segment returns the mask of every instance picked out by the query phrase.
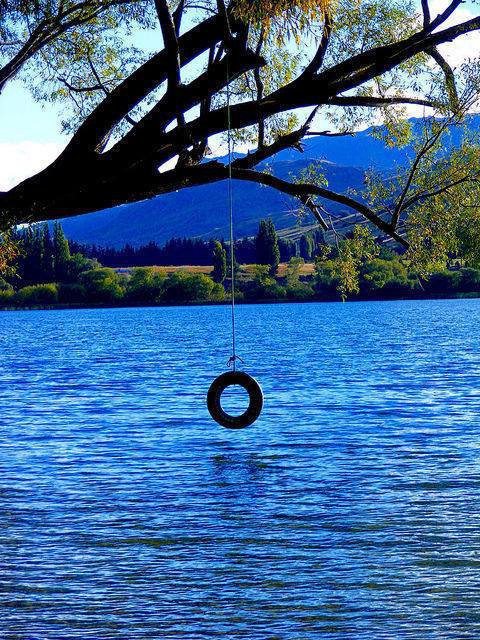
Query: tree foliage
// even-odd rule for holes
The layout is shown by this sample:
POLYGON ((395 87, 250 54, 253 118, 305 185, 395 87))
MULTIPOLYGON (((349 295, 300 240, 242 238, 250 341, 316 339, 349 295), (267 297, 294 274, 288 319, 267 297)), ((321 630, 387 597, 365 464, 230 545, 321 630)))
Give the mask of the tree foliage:
POLYGON ((172 302, 185 302, 196 301, 219 300, 223 299, 225 293, 223 287, 204 274, 196 274, 179 271, 172 274, 166 283, 163 299, 172 302))
POLYGON ((164 270, 154 267, 141 267, 134 269, 128 281, 126 290, 128 299, 133 302, 145 303, 159 301, 164 290, 167 277, 164 270))
MULTIPOLYGON (((411 260, 408 251, 400 254, 379 243, 365 227, 356 226, 344 239, 338 239, 336 245, 319 247, 313 276, 312 265, 306 264, 304 258, 298 255, 293 257, 272 276, 269 265, 249 264, 237 267, 238 273, 236 292, 238 300, 333 300, 346 297, 366 299, 378 299, 459 296, 480 297, 480 259, 475 259, 469 254, 448 259, 447 267, 434 268, 427 278, 419 278, 417 265, 411 260)), ((54 243, 47 224, 33 229, 24 229, 17 237, 15 243, 18 248, 18 255, 10 266, 10 273, 0 280, 0 307, 23 307, 62 304, 103 304, 114 305, 216 302, 224 300, 225 291, 222 285, 194 267, 182 267, 177 270, 155 267, 142 267, 130 269, 106 268, 77 252, 70 255, 65 269, 56 272, 53 249, 54 243), (52 282, 59 274, 62 279, 52 282)), ((63 238, 63 232, 55 224, 57 237, 63 238)))
POLYGON ((37 305, 44 305, 55 304, 58 300, 58 288, 56 284, 52 283, 47 284, 33 285, 21 288, 16 294, 16 302, 22 306, 37 305))
MULTIPOLYGON (((373 260, 379 253, 379 248, 372 235, 366 227, 356 226, 353 230, 351 237, 346 238, 342 242, 337 244, 336 259, 329 264, 331 278, 337 280, 337 288, 344 301, 349 293, 358 294, 360 290, 360 273, 365 264, 373 260)), ((330 247, 325 247, 325 251, 318 259, 317 264, 321 268, 326 261, 328 261, 331 251, 330 247)))
POLYGON ((123 296, 124 292, 124 282, 122 276, 112 269, 106 268, 101 268, 84 272, 81 276, 81 283, 85 288, 89 300, 95 302, 108 302, 113 303, 120 300, 123 296))
POLYGON ((99 264, 94 260, 86 258, 80 253, 71 254, 68 241, 59 222, 54 222, 52 235, 48 224, 37 225, 10 233, 8 237, 9 245, 13 247, 13 251, 10 255, 10 268, 6 275, 14 282, 21 281, 31 284, 46 283, 54 281, 61 282, 75 282, 80 274, 95 267, 99 264))
POLYGON ((19 250, 18 246, 12 238, 10 233, 4 233, 0 239, 0 277, 14 274, 14 263, 19 255, 19 250))

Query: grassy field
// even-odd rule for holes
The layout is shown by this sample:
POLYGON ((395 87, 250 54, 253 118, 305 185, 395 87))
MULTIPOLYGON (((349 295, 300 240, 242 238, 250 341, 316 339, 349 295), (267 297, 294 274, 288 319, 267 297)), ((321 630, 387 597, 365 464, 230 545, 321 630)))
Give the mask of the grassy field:
MULTIPOLYGON (((183 266, 162 266, 158 268, 167 273, 173 273, 179 271, 184 271, 190 273, 202 273, 208 275, 212 274, 213 266, 181 265, 183 266)), ((253 276, 255 265, 240 265, 238 276, 246 280, 250 279, 253 276)), ((314 263, 305 263, 300 270, 300 274, 305 276, 312 275, 314 271, 314 263)), ((280 263, 277 273, 277 277, 284 277, 286 273, 287 263, 280 263)), ((130 273, 133 269, 132 267, 128 268, 119 268, 115 270, 120 273, 130 273)))

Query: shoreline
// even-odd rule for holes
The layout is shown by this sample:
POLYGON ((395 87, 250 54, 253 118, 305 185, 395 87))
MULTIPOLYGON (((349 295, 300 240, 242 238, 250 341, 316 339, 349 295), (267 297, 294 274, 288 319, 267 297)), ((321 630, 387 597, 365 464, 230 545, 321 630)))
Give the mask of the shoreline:
MULTIPOLYGON (((154 308, 216 306, 228 306, 232 303, 228 299, 221 301, 206 301, 143 303, 130 303, 122 302, 116 303, 59 303, 44 305, 14 306, 6 306, 0 307, 0 312, 25 311, 44 311, 88 309, 154 308)), ((236 300, 236 306, 262 304, 293 304, 360 302, 382 302, 424 300, 475 299, 480 299, 480 291, 476 292, 443 294, 438 293, 430 295, 417 295, 398 297, 353 297, 343 301, 336 297, 327 298, 295 299, 276 299, 236 300)))

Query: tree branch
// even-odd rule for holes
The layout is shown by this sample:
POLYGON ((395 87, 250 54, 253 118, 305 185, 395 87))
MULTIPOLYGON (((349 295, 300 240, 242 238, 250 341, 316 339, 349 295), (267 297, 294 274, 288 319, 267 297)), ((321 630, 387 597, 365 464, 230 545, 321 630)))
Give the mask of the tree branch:
POLYGON ((446 60, 441 54, 436 47, 433 47, 425 51, 438 65, 444 73, 446 86, 451 107, 453 112, 457 111, 459 107, 459 99, 456 84, 454 73, 451 67, 446 60))
POLYGON ((402 96, 389 96, 385 97, 375 96, 338 96, 329 100, 328 104, 336 106, 349 107, 370 107, 374 108, 391 105, 400 104, 405 104, 418 105, 433 108, 439 107, 439 104, 433 101, 421 98, 402 96))
MULTIPOLYGON (((459 35, 480 29, 480 16, 473 19, 431 35, 416 34, 407 40, 384 47, 379 47, 354 57, 350 62, 350 78, 340 80, 333 75, 335 70, 342 69, 346 63, 341 63, 320 74, 308 83, 296 80, 272 93, 259 102, 253 101, 233 105, 230 109, 232 128, 241 128, 250 126, 256 122, 260 112, 265 118, 280 112, 303 107, 337 103, 359 105, 364 104, 369 106, 394 103, 398 100, 402 103, 422 104, 426 106, 437 106, 429 101, 413 98, 382 98, 338 96, 337 89, 343 91, 352 89, 356 86, 390 69, 420 52, 436 44, 454 39, 459 35), (369 64, 365 65, 366 60, 370 60, 369 64)), ((162 140, 164 152, 159 158, 162 162, 175 149, 180 145, 189 143, 188 139, 195 139, 200 135, 214 135, 224 130, 228 119, 226 107, 214 110, 210 113, 207 122, 199 123, 198 119, 189 123, 189 137, 180 131, 174 130, 164 135, 162 140)))
MULTIPOLYGON (((110 92, 106 87, 95 67, 90 55, 87 53, 87 59, 91 70, 98 84, 105 94, 109 96, 110 92)), ((132 126, 134 126, 137 124, 136 121, 127 114, 124 119, 132 126)))
POLYGON ((430 22, 428 28, 428 32, 433 32, 437 28, 443 24, 454 12, 458 7, 462 4, 463 0, 453 0, 442 13, 438 14, 434 20, 430 22))
POLYGON ((167 73, 168 85, 169 90, 172 91, 178 87, 181 83, 180 62, 180 54, 178 41, 174 22, 168 6, 167 0, 155 0, 155 6, 161 29, 164 43, 164 48, 167 53, 168 61, 168 69, 167 73))
MULTIPOLYGON (((175 24, 168 6, 167 0, 155 0, 155 5, 157 14, 161 28, 164 44, 164 49, 167 53, 168 61, 167 82, 168 80, 167 91, 173 94, 181 84, 181 72, 180 53, 179 46, 175 24)), ((179 126, 185 126, 185 117, 180 107, 177 111, 177 121, 179 126)))
POLYGON ((103 3, 88 0, 73 5, 67 10, 59 12, 53 15, 48 15, 39 21, 34 28, 30 30, 29 36, 15 56, 0 69, 0 94, 8 81, 14 77, 28 61, 46 46, 50 44, 73 28, 88 23, 112 7, 128 3, 132 0, 113 0, 103 3))
POLYGON ((456 180, 442 185, 435 189, 431 191, 427 191, 417 194, 405 202, 403 209, 406 210, 416 203, 441 194, 448 191, 454 187, 468 182, 477 183, 479 182, 479 175, 477 172, 476 176, 464 176, 456 180))
POLYGON ((178 39, 180 31, 185 5, 185 0, 180 0, 179 4, 173 14, 173 19, 175 30, 176 35, 178 39))
MULTIPOLYGON (((2 210, 13 212, 20 218, 29 216, 39 220, 60 215, 73 215, 133 201, 185 187, 225 179, 225 168, 210 165, 185 166, 199 161, 210 137, 227 129, 228 109, 224 106, 211 110, 212 98, 238 75, 259 67, 264 62, 245 46, 249 26, 233 19, 232 5, 219 0, 217 13, 180 36, 175 17, 171 15, 165 38, 175 38, 177 43, 175 69, 172 65, 171 47, 153 56, 110 92, 84 121, 63 153, 46 169, 0 196, 2 210), (169 83, 166 92, 153 108, 109 151, 100 154, 104 143, 115 126, 165 81, 169 83), (178 72, 197 57, 209 52, 208 68, 185 87, 178 81, 178 72), (167 131, 177 117, 200 105, 200 115, 167 131), (176 169, 159 175, 156 167, 178 154, 181 159, 176 169)), ((433 20, 427 28, 401 41, 370 49, 308 77, 303 74, 268 95, 257 95, 257 99, 231 105, 231 128, 240 129, 257 125, 273 115, 303 107, 314 108, 324 105, 377 107, 390 104, 414 104, 431 107, 437 105, 429 100, 405 96, 357 96, 344 94, 396 67, 421 52, 428 52, 438 45, 480 28, 480 16, 440 31, 432 30, 433 20)), ((314 197, 326 198, 352 208, 385 233, 403 242, 391 222, 386 222, 370 207, 351 198, 314 185, 293 185, 272 176, 254 171, 253 167, 286 147, 301 148, 301 138, 308 133, 308 126, 281 137, 271 144, 261 144, 258 150, 235 162, 236 178, 270 186, 298 198, 309 207, 314 197)), ((326 30, 311 64, 321 66, 330 35, 326 30)), ((166 0, 156 0, 159 10, 167 8, 166 0)), ((405 193, 400 209, 404 208, 409 194, 405 193)))
POLYGON ((76 93, 87 93, 97 91, 102 91, 104 87, 99 84, 90 86, 82 87, 77 87, 71 84, 66 78, 59 76, 58 79, 69 91, 76 93))
POLYGON ((275 188, 277 190, 297 198, 306 197, 314 195, 342 204, 357 211, 380 230, 393 238, 403 246, 407 246, 406 241, 398 235, 392 227, 378 216, 367 206, 347 196, 313 184, 293 184, 272 175, 246 169, 241 169, 235 168, 233 171, 233 177, 239 179, 258 183, 275 188))
POLYGON ((304 135, 310 137, 314 136, 335 137, 351 136, 352 137, 356 135, 356 131, 335 132, 331 132, 328 130, 323 131, 309 131, 304 135))
POLYGON ((240 158, 234 161, 233 166, 237 168, 242 168, 246 169, 255 167, 263 161, 273 156, 283 150, 289 148, 293 148, 301 152, 303 149, 300 143, 301 140, 306 134, 317 111, 316 108, 300 129, 287 134, 280 136, 276 141, 269 145, 260 147, 254 152, 248 153, 244 158, 240 158))
MULTIPOLYGON (((187 111, 210 95, 212 95, 243 73, 266 63, 263 59, 258 57, 252 52, 246 52, 242 57, 229 54, 189 84, 179 87, 173 95, 167 93, 161 101, 120 141, 108 152, 110 158, 126 153, 130 159, 138 157, 148 161, 156 154, 158 148, 163 149, 163 140, 168 134, 162 135, 163 128, 169 124, 177 109, 187 111), (146 149, 147 143, 151 149, 150 154, 146 149), (158 147, 155 143, 158 139, 158 147)), ((196 137, 190 136, 190 127, 177 127, 174 131, 180 134, 184 131, 183 143, 188 147, 197 140, 206 136, 202 134, 196 137)), ((196 120, 201 123, 203 119, 201 116, 196 120)))
POLYGON ((345 61, 334 66, 317 76, 317 82, 326 83, 335 88, 336 94, 352 89, 367 81, 388 71, 416 55, 442 43, 452 41, 461 35, 480 29, 480 16, 471 19, 435 33, 421 31, 402 41, 393 44, 377 47, 361 53, 345 61))
POLYGON ((438 130, 435 134, 427 139, 417 154, 413 163, 401 194, 394 209, 391 220, 391 224, 392 228, 396 229, 398 225, 402 211, 405 207, 405 201, 416 173, 424 157, 431 151, 446 129, 447 125, 445 125, 438 130))
MULTIPOLYGON (((264 98, 264 83, 261 76, 261 69, 257 67, 254 71, 254 77, 257 93, 256 97, 258 102, 264 98)), ((265 120, 260 113, 258 121, 258 148, 261 149, 265 144, 265 120)), ((265 34, 264 29, 262 29, 260 35, 256 50, 256 54, 260 56, 264 41, 265 34)))
POLYGON ((421 0, 422 9, 423 15, 423 27, 425 31, 427 30, 430 25, 431 19, 430 9, 429 7, 428 0, 421 0))
MULTIPOLYGON (((72 155, 95 152, 96 148, 102 148, 102 142, 109 134, 111 129, 145 97, 167 79, 168 60, 169 56, 165 50, 155 55, 142 65, 114 89, 110 94, 85 120, 71 140, 65 151, 65 155, 72 155)), ((206 20, 178 38, 181 65, 188 64, 196 57, 219 41, 220 37, 221 21, 217 15, 206 20)))
POLYGON ((302 74, 306 77, 314 75, 321 67, 329 44, 332 31, 333 23, 331 15, 327 12, 325 15, 325 19, 321 41, 315 55, 302 74))

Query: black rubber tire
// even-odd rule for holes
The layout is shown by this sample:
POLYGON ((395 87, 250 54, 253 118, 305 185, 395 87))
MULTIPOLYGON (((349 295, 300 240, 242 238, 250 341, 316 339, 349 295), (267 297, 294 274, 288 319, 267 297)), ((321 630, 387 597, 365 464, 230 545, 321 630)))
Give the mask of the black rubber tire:
POLYGON ((229 371, 224 373, 215 379, 210 388, 207 395, 207 404, 211 417, 220 425, 229 429, 242 429, 254 423, 261 413, 263 406, 263 393, 261 387, 255 379, 246 373, 241 371, 229 371), (221 405, 221 397, 224 391, 227 387, 237 385, 242 386, 247 392, 249 396, 249 405, 246 411, 240 416, 231 416, 224 411, 221 405))

